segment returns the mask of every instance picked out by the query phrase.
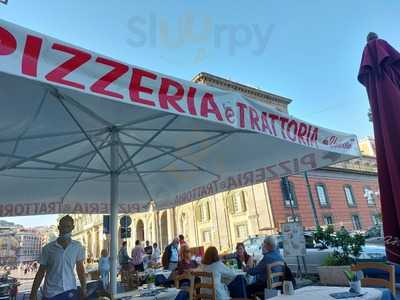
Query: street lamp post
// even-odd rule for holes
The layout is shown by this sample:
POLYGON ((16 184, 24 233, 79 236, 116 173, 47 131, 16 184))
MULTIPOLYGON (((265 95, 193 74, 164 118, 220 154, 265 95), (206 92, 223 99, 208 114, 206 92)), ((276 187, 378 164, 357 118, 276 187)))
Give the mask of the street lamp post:
POLYGON ((312 193, 307 172, 305 170, 304 175, 304 176, 306 183, 308 195, 309 200, 311 205, 314 221, 315 225, 317 228, 320 226, 317 213, 315 204, 312 193))

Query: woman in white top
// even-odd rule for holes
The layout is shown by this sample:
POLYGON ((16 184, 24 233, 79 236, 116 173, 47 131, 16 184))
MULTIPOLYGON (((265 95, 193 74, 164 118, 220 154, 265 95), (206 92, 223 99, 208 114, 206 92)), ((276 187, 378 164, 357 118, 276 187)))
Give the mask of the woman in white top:
MULTIPOLYGON (((215 247, 209 247, 206 251, 202 263, 200 267, 201 271, 210 272, 214 273, 214 282, 215 286, 216 300, 227 300, 231 299, 227 286, 236 276, 233 270, 232 270, 227 267, 221 262, 219 258, 218 251, 215 247)), ((208 278, 202 278, 202 281, 206 281, 208 278)))
POLYGON ((158 247, 157 243, 154 243, 153 246, 153 250, 151 256, 151 261, 154 263, 159 263, 160 261, 161 256, 160 249, 158 247))

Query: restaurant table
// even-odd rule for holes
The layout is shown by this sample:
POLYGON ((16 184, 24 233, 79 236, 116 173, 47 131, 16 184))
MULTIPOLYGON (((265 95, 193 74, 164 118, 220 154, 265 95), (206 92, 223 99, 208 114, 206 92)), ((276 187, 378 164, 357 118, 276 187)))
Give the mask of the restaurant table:
MULTIPOLYGON (((342 287, 320 286, 310 286, 295 290, 295 295, 280 295, 269 299, 274 300, 301 300, 305 299, 310 300, 334 300, 335 298, 329 295, 333 293, 346 292, 349 290, 349 287, 342 287)), ((361 294, 366 293, 365 295, 351 298, 346 298, 346 300, 395 300, 390 290, 386 288, 364 288, 364 286, 361 290, 361 294)))
POLYGON ((172 271, 168 270, 163 270, 157 269, 159 270, 155 270, 150 274, 154 275, 155 279, 155 284, 156 286, 165 285, 173 285, 174 283, 173 281, 169 279, 170 275, 171 275, 172 271))
POLYGON ((161 291, 161 292, 154 296, 146 296, 148 297, 141 296, 141 291, 137 290, 129 292, 117 294, 115 298, 116 299, 138 300, 173 300, 177 298, 181 293, 179 292, 183 292, 175 288, 169 288, 161 291))
POLYGON ((155 270, 152 274, 156 276, 158 275, 162 275, 163 276, 167 279, 169 278, 172 272, 173 271, 167 270, 155 270))
POLYGON ((87 279, 91 280, 95 280, 99 278, 98 267, 94 265, 90 265, 85 268, 85 272, 87 276, 87 279))

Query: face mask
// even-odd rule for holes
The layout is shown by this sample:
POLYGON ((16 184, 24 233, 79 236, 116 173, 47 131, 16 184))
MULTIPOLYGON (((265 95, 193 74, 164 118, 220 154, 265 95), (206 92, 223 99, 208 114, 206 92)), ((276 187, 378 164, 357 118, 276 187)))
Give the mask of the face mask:
POLYGON ((66 240, 70 240, 72 236, 72 234, 70 231, 69 233, 65 233, 65 234, 59 236, 59 238, 66 241, 66 240))

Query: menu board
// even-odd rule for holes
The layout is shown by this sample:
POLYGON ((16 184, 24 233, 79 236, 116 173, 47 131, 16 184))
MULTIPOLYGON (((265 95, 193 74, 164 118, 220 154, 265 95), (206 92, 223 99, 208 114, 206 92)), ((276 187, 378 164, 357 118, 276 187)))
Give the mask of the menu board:
POLYGON ((306 256, 306 251, 304 234, 302 225, 297 222, 292 222, 286 223, 281 224, 281 230, 283 238, 283 243, 284 255, 285 257, 292 256, 306 256))

